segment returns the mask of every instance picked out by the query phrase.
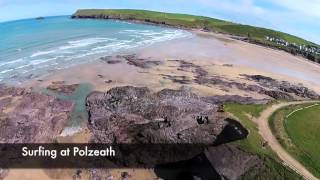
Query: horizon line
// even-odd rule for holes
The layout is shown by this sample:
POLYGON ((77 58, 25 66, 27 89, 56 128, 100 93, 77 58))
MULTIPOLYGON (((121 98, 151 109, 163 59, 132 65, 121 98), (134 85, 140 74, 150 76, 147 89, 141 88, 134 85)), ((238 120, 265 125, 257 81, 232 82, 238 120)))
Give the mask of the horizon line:
POLYGON ((169 13, 182 14, 189 15, 206 17, 215 19, 229 22, 234 23, 239 25, 243 25, 250 26, 254 27, 267 29, 284 33, 297 37, 310 42, 319 46, 320 46, 320 41, 319 43, 314 41, 315 40, 310 40, 301 36, 291 33, 275 29, 262 26, 257 26, 249 24, 245 24, 222 18, 217 18, 210 16, 201 15, 197 15, 185 13, 179 13, 162 11, 158 11, 146 9, 142 9, 124 8, 100 8, 102 9, 96 8, 79 8, 81 9, 76 9, 74 13, 66 15, 67 14, 61 15, 56 15, 42 16, 38 16, 25 18, 8 20, 2 21, 0 19, 0 24, 14 22, 20 21, 27 20, 35 19, 39 17, 50 18, 54 17, 71 16, 79 10, 140 10, 157 12, 164 13, 169 13))

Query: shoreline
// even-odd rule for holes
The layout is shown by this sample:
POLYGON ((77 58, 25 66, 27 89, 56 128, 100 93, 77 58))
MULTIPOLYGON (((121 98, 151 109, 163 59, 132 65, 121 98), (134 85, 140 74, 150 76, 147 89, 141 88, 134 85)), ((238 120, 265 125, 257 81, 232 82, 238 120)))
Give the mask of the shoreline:
MULTIPOLYGON (((195 26, 191 26, 187 24, 184 24, 183 19, 180 23, 178 22, 171 22, 169 17, 164 19, 158 18, 153 18, 152 13, 164 14, 164 16, 168 15, 173 15, 173 13, 169 13, 152 11, 145 11, 145 13, 149 13, 150 17, 139 17, 141 16, 134 13, 137 10, 132 10, 132 12, 128 14, 124 12, 112 12, 112 9, 90 9, 83 9, 79 10, 72 15, 71 16, 72 19, 87 19, 110 20, 115 20, 122 21, 130 23, 134 23, 151 25, 178 29, 187 30, 191 31, 194 30, 219 34, 227 35, 233 37, 238 40, 252 44, 264 47, 278 50, 289 53, 289 54, 300 57, 304 59, 315 63, 320 64, 319 54, 311 54, 315 57, 313 59, 309 59, 309 53, 307 56, 302 52, 297 52, 297 48, 289 48, 286 46, 279 46, 272 42, 267 42, 257 37, 252 37, 248 30, 248 34, 244 34, 239 32, 235 32, 221 29, 215 27, 209 27, 206 21, 211 21, 209 20, 227 23, 240 26, 247 26, 240 24, 235 24, 231 22, 226 21, 208 17, 201 17, 189 15, 196 19, 199 18, 198 20, 203 22, 195 26), (292 49, 296 51, 294 54, 292 51, 292 49), (208 18, 205 20, 201 19, 203 18, 208 18)), ((320 46, 313 42, 302 39, 296 36, 293 36, 289 34, 280 32, 280 33, 285 34, 304 41, 311 45, 319 48, 320 46)), ((257 28, 261 31, 264 31, 266 28, 250 26, 247 27, 253 28, 257 28)), ((179 15, 185 15, 184 13, 179 15)), ((297 43, 293 43, 294 45, 297 43)))
MULTIPOLYGON (((125 55, 134 54, 143 59, 149 59, 165 63, 173 59, 190 61, 203 66, 208 66, 218 73, 213 74, 232 79, 239 79, 239 74, 259 74, 269 76, 281 80, 306 84, 306 85, 320 93, 320 79, 314 82, 312 78, 316 79, 316 74, 320 73, 320 65, 307 61, 302 58, 294 56, 280 50, 276 50, 234 39, 227 35, 212 33, 193 30, 188 32, 194 33, 192 37, 175 39, 163 42, 159 42, 145 47, 140 47, 129 50, 127 54, 123 52, 114 54, 115 56, 121 54, 125 55), (265 59, 268 54, 271 64, 266 64, 265 59), (221 72, 226 69, 228 72, 221 72), (239 73, 234 73, 235 70, 239 73)), ((23 82, 20 86, 24 87, 49 85, 49 81, 66 81, 72 83, 81 83, 81 79, 86 83, 93 83, 97 90, 101 90, 106 88, 99 87, 98 83, 106 84, 98 78, 95 78, 90 69, 98 74, 104 75, 104 71, 109 71, 114 73, 105 73, 105 77, 109 77, 116 80, 112 84, 122 85, 129 84, 136 84, 131 82, 136 81, 138 85, 150 85, 139 80, 139 78, 150 79, 144 76, 150 72, 153 74, 162 73, 154 71, 160 67, 167 71, 171 63, 164 65, 158 67, 145 69, 140 69, 136 67, 128 65, 127 63, 115 64, 110 65, 101 61, 101 58, 90 62, 77 65, 64 69, 58 70, 30 80, 23 82), (124 80, 123 73, 127 78, 132 80, 124 80), (86 78, 86 73, 91 77, 86 78), (82 77, 78 76, 79 74, 83 74, 82 77), (117 69, 117 73, 114 69, 113 68, 117 69)), ((154 84, 151 79, 149 84, 154 84)))

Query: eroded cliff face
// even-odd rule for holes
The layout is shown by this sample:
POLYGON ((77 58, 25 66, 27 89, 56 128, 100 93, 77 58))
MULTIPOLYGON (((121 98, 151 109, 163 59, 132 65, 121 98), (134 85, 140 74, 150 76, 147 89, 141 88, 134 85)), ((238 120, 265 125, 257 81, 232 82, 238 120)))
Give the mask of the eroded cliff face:
POLYGON ((27 89, 14 87, 7 87, 1 84, 0 89, 0 143, 47 143, 52 142, 53 139, 61 133, 73 110, 73 103, 71 102, 60 100, 55 97, 33 92, 27 89))
POLYGON ((199 177, 202 179, 213 177, 226 177, 227 171, 236 171, 229 176, 233 178, 240 176, 252 167, 261 162, 257 157, 244 152, 234 147, 225 148, 223 144, 248 137, 248 131, 238 122, 229 118, 223 110, 222 105, 204 101, 204 99, 186 90, 171 90, 167 89, 154 93, 147 88, 143 87, 138 87, 126 86, 113 88, 106 92, 93 92, 87 98, 87 109, 89 113, 89 125, 92 135, 92 142, 99 143, 124 143, 131 151, 125 150, 118 152, 125 157, 113 163, 119 164, 120 163, 127 165, 139 165, 143 164, 149 167, 154 167, 157 175, 163 178, 176 178, 185 175, 188 177, 199 177), (236 163, 241 168, 223 163, 224 159, 232 161, 240 161, 236 163), (250 161, 256 161, 256 163, 243 163, 250 161), (156 143, 159 146, 149 146, 156 143), (193 163, 199 163, 196 168, 193 163), (203 173, 203 169, 209 170, 203 173), (185 172, 186 168, 191 171, 185 172), (131 144, 134 146, 128 146, 126 144, 131 144), (225 152, 224 149, 229 150, 225 152))

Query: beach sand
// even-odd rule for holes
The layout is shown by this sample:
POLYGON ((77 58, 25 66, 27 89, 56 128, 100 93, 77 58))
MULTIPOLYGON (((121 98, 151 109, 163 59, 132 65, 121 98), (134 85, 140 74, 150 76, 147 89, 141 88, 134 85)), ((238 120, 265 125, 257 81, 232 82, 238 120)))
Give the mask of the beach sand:
MULTIPOLYGON (((281 51, 267 48, 233 39, 226 35, 196 31, 192 37, 164 42, 155 44, 135 51, 138 57, 155 60, 163 61, 163 64, 149 69, 143 69, 129 65, 124 62, 117 64, 109 64, 98 60, 92 63, 79 65, 66 69, 55 72, 49 75, 30 80, 22 84, 22 86, 35 87, 45 87, 53 81, 66 81, 66 83, 89 83, 93 85, 96 90, 105 91, 112 87, 128 85, 142 86, 146 86, 156 91, 166 88, 180 88, 182 84, 173 83, 168 80, 164 80, 161 75, 184 75, 192 78, 192 74, 179 71, 177 69, 178 64, 169 60, 185 60, 201 66, 207 70, 209 74, 222 77, 229 80, 233 80, 241 82, 247 82, 239 74, 247 74, 251 75, 258 74, 268 76, 279 80, 283 80, 295 83, 300 83, 320 93, 320 65, 311 62, 301 57, 294 56, 288 53, 281 51), (105 82, 112 79, 112 83, 105 82)), ((190 86, 194 87, 195 92, 199 92, 204 95, 229 94, 216 87, 207 87, 191 84, 190 86)))
MULTIPOLYGON (((148 69, 144 69, 130 65, 125 62, 117 64, 109 64, 98 60, 93 63, 79 65, 28 81, 21 85, 25 87, 46 87, 54 81, 65 81, 66 84, 85 83, 89 83, 93 85, 94 89, 100 91, 106 91, 112 87, 129 85, 136 86, 144 86, 148 87, 153 91, 158 91, 165 88, 176 89, 183 87, 191 88, 193 92, 200 94, 201 96, 222 95, 228 94, 235 95, 248 96, 261 99, 267 97, 260 94, 250 93, 236 89, 230 88, 226 90, 218 86, 199 85, 194 83, 186 84, 175 83, 168 79, 164 79, 162 75, 167 75, 184 76, 190 79, 194 79, 194 73, 177 70, 179 63, 171 60, 184 60, 200 66, 206 70, 210 76, 217 76, 229 81, 233 81, 242 83, 255 84, 239 76, 242 74, 257 75, 258 74, 293 83, 301 83, 319 93, 320 93, 320 65, 312 63, 303 58, 294 56, 288 53, 259 46, 232 39, 232 38, 226 35, 194 31, 194 36, 189 38, 176 40, 155 44, 145 48, 139 49, 135 52, 139 57, 162 61, 163 64, 148 69)), ((10 170, 6 179, 48 179, 52 178, 61 179, 71 179, 76 170, 40 170, 21 169, 19 170, 10 170), (59 177, 54 176, 59 173, 59 177)), ((71 136, 67 136, 59 138, 59 142, 86 142, 90 139, 88 129, 84 128, 84 130, 71 136)), ((131 174, 133 179, 154 179, 155 176, 152 170, 131 170, 127 170, 131 174)), ((109 172, 115 179, 119 179, 120 175, 124 170, 114 169, 109 172)), ((84 172, 82 177, 88 177, 88 173, 84 172)))

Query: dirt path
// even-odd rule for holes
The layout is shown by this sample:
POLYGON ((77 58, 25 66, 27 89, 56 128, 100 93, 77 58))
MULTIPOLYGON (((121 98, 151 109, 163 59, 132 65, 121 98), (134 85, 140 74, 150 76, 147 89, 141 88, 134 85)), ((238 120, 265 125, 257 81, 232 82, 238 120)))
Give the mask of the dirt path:
POLYGON ((310 173, 302 164, 295 159, 288 153, 282 147, 272 133, 271 129, 269 127, 268 120, 271 115, 275 112, 281 108, 291 105, 310 103, 316 103, 316 101, 300 101, 298 102, 294 102, 282 103, 274 105, 263 111, 261 115, 256 121, 257 124, 259 129, 259 132, 264 139, 266 141, 267 141, 272 150, 277 153, 277 154, 286 166, 290 167, 293 170, 302 176, 306 179, 311 180, 315 180, 319 179, 317 178, 310 173))

